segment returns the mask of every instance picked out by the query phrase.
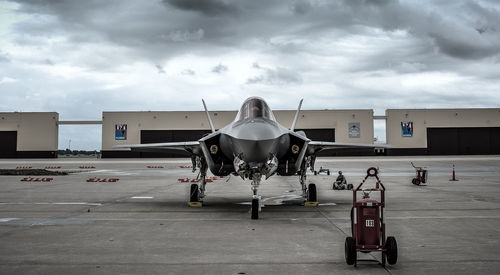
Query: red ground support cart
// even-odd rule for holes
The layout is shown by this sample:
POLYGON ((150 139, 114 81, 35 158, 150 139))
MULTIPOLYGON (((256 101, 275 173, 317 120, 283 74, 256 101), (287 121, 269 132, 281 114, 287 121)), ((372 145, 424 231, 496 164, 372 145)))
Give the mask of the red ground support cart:
POLYGON ((411 161, 411 165, 416 169, 416 177, 412 179, 412 183, 416 185, 426 184, 427 182, 427 178, 428 172, 425 168, 427 167, 416 167, 411 161))
POLYGON ((385 205, 385 187, 380 181, 377 168, 372 167, 367 170, 367 175, 364 179, 353 192, 353 207, 351 213, 351 219, 352 237, 347 237, 345 243, 345 256, 347 264, 357 266, 358 258, 358 252, 368 253, 371 252, 382 252, 382 260, 381 264, 385 266, 386 260, 391 266, 397 263, 397 245, 396 240, 393 236, 386 237, 384 218, 383 212, 385 205), (362 189, 363 185, 368 178, 376 178, 375 188, 362 189), (380 201, 369 197, 372 192, 380 193, 380 201), (357 195, 358 192, 363 192, 363 198, 358 200, 357 195))

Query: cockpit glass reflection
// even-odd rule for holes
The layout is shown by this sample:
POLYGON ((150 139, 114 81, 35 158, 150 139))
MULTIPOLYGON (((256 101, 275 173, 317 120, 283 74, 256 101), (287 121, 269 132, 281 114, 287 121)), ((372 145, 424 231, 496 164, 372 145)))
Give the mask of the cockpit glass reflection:
POLYGON ((275 121, 274 115, 270 109, 265 101, 259 98, 250 98, 244 102, 236 118, 236 122, 237 121, 253 118, 263 118, 275 121))

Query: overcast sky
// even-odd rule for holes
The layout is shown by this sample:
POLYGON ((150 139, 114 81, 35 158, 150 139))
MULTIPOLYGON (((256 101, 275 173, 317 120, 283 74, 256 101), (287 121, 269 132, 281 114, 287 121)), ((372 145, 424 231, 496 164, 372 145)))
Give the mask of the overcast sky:
MULTIPOLYGON (((244 0, 238 1, 221 0, 91 1, 0 1, 0 112, 25 111, 57 111, 61 120, 101 120, 102 111, 181 110, 202 110, 201 97, 205 99, 210 110, 236 110, 245 98, 255 95, 263 97, 273 109, 295 109, 300 98, 304 98, 303 109, 372 109, 381 116, 387 108, 459 108, 500 106, 500 1, 458 1, 438 0, 430 1, 356 0, 334 1, 311 0, 297 1, 244 0)), ((59 148, 66 148, 71 138, 73 149, 100 149, 100 126, 61 126, 59 148)), ((377 123, 376 136, 384 137, 383 129, 377 123)))

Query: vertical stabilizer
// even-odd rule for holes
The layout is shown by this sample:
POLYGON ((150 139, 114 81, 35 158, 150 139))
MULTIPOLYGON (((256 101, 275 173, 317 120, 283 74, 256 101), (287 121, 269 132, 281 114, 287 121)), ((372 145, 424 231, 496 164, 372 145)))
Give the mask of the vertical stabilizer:
POLYGON ((208 122, 209 122, 212 133, 216 132, 215 131, 215 129, 212 121, 208 111, 204 100, 202 98, 203 105, 207 116, 208 122))
POLYGON ((290 130, 293 131, 294 131, 298 118, 301 107, 303 100, 304 99, 301 99, 297 110, 291 127, 290 130))

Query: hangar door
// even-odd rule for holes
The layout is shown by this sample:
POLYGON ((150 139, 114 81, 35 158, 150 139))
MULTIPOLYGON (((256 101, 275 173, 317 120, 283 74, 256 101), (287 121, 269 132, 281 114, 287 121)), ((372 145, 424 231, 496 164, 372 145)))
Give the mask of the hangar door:
MULTIPOLYGON (((212 132, 209 130, 141 130, 141 144, 154 143, 171 142, 192 141, 196 141, 208 134, 212 132)), ((156 153, 142 152, 140 157, 187 157, 190 155, 186 152, 178 150, 166 153, 156 153)))
POLYGON ((17 143, 17 131, 0 131, 0 158, 12 158, 16 157, 17 143))
POLYGON ((500 127, 471 127, 469 128, 428 128, 427 131, 428 153, 434 155, 441 155, 448 154, 452 155, 461 154, 465 155, 478 154, 500 154, 500 127))
MULTIPOLYGON (((322 141, 335 142, 335 129, 333 128, 326 128, 324 129, 298 129, 295 131, 304 131, 306 135, 310 140, 317 141, 322 141)), ((332 151, 328 151, 330 152, 321 152, 317 155, 322 156, 332 156, 337 155, 337 153, 332 151)))
POLYGON ((295 131, 304 131, 306 135, 310 140, 319 141, 323 141, 334 142, 335 140, 335 130, 336 129, 333 128, 329 129, 298 129, 295 131))

